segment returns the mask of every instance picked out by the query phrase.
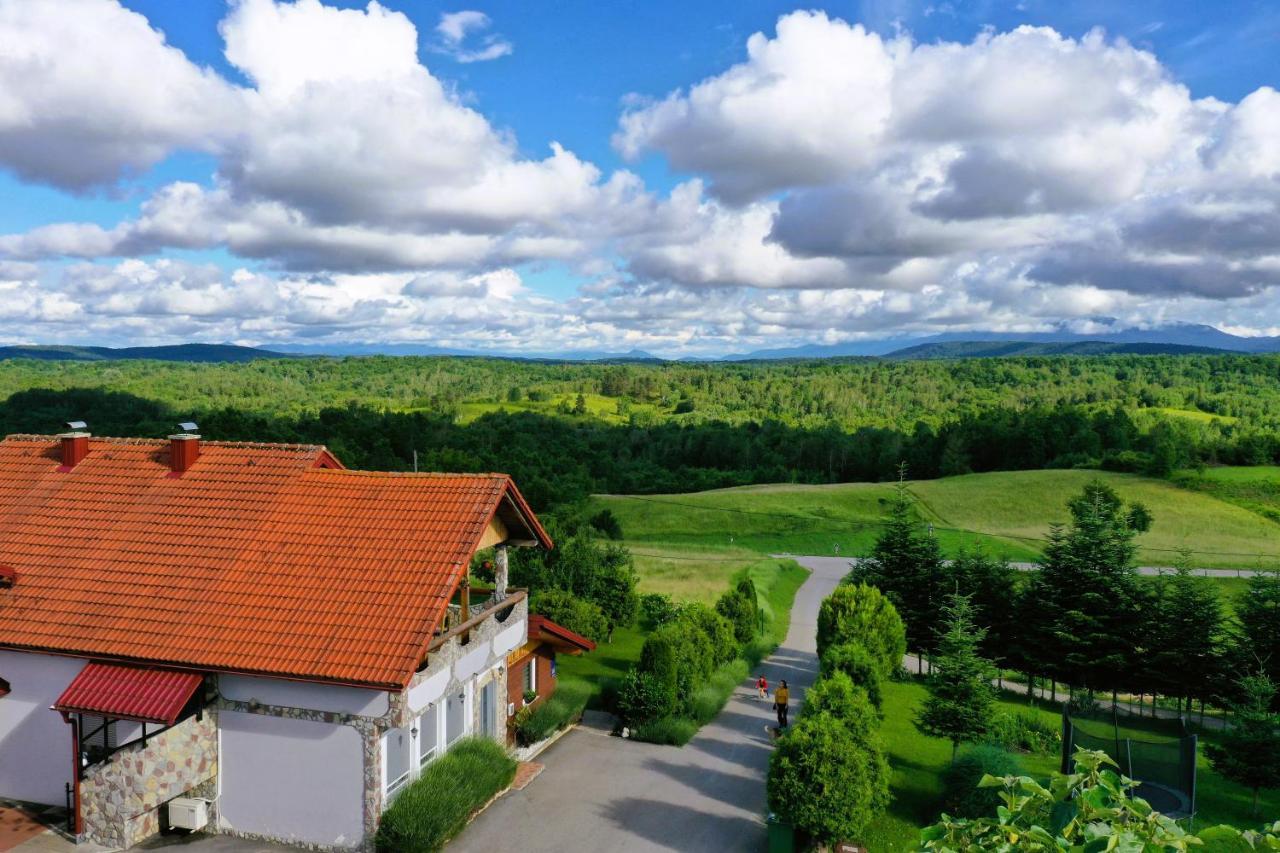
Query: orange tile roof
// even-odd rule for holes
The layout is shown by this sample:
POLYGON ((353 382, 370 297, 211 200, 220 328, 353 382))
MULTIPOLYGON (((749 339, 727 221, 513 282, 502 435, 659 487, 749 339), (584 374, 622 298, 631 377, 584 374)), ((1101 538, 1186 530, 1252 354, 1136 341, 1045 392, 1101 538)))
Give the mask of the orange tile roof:
POLYGON ((195 464, 180 477, 170 476, 168 441, 90 438, 89 454, 72 470, 62 474, 56 436, 11 436, 0 442, 0 561, 16 569, 16 584, 0 590, 0 646, 92 657, 391 688, 404 687, 412 676, 490 520, 500 508, 522 517, 541 545, 552 544, 507 475, 397 474, 346 470, 321 446, 204 442, 195 464))

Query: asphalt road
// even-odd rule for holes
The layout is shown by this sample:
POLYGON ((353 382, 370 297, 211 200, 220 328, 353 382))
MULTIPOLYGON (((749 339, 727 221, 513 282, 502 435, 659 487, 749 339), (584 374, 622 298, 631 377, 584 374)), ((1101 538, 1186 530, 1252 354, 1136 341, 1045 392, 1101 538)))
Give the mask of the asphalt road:
MULTIPOLYGON (((610 736, 605 729, 582 725, 539 756, 547 769, 523 791, 510 791, 487 810, 448 847, 449 851, 484 853, 515 847, 526 853, 577 850, 606 851, 757 851, 765 849, 765 774, 772 745, 766 729, 773 719, 769 702, 756 699, 752 682, 744 682, 717 718, 682 749, 638 743, 610 736)), ((785 677, 792 687, 792 717, 797 713, 803 691, 816 677, 816 622, 819 605, 848 571, 848 561, 801 558, 800 562, 814 571, 797 593, 789 633, 783 645, 760 667, 772 686, 785 677)))
MULTIPOLYGON (((1194 568, 1191 572, 1197 576, 1224 578, 1248 578, 1258 574, 1258 571, 1245 569, 1194 568)), ((851 566, 861 558, 845 557, 811 557, 786 554, 770 555, 780 558, 794 559, 806 566, 811 566, 812 561, 829 561, 842 565, 846 574, 851 566)), ((1170 567, 1138 566, 1135 571, 1141 576, 1156 576, 1173 574, 1175 570, 1170 567)), ((1038 564, 1032 562, 1012 561, 1009 565, 1015 569, 1023 571, 1033 571, 1038 569, 1038 564)))

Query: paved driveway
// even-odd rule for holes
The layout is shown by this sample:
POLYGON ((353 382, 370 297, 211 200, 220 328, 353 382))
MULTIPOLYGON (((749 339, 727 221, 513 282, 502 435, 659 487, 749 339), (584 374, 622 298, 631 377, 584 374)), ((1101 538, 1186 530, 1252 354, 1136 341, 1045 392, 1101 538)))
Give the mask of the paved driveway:
MULTIPOLYGON (((568 734, 541 756, 547 768, 526 790, 507 793, 447 848, 453 853, 483 853, 514 847, 529 853, 574 850, 613 851, 761 851, 765 844, 765 774, 772 747, 766 728, 773 718, 769 702, 757 700, 751 682, 744 682, 718 717, 683 748, 650 745, 614 738, 602 729, 583 726, 568 734)), ((761 667, 772 686, 785 677, 793 688, 793 718, 802 692, 816 676, 815 634, 818 606, 848 571, 848 560, 799 559, 814 572, 798 591, 787 641, 761 667)))

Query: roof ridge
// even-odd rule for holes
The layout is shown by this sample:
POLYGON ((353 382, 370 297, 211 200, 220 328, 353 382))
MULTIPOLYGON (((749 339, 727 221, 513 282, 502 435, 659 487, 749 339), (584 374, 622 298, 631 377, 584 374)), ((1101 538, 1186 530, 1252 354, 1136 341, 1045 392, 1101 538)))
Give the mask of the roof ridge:
POLYGON ((382 477, 429 478, 512 480, 511 476, 507 473, 497 472, 445 472, 423 471, 416 472, 408 471, 382 471, 358 469, 332 469, 316 468, 309 470, 309 474, 313 472, 324 476, 352 475, 382 477))
MULTIPOLYGON (((209 446, 254 449, 327 450, 326 445, 320 444, 249 441, 234 441, 202 439, 202 445, 209 446)), ((168 438, 123 437, 90 435, 90 441, 127 445, 151 445, 162 446, 170 442, 168 438)), ((57 434, 41 434, 13 433, 5 436, 3 441, 15 440, 22 441, 56 441, 61 437, 57 434)))

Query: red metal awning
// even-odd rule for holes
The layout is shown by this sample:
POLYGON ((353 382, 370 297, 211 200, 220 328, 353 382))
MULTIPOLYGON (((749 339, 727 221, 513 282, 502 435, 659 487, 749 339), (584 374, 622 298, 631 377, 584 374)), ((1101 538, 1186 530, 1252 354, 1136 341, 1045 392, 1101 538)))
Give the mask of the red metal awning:
POLYGON ((67 713, 87 713, 110 718, 173 725, 203 680, 202 674, 155 668, 89 662, 73 680, 54 704, 52 709, 67 713))
POLYGON ((543 616, 534 614, 529 617, 528 632, 529 640, 535 642, 546 642, 572 654, 579 654, 596 650, 596 644, 589 639, 558 624, 543 616))

